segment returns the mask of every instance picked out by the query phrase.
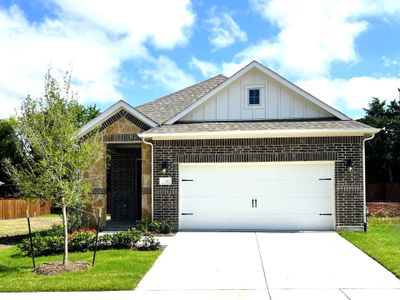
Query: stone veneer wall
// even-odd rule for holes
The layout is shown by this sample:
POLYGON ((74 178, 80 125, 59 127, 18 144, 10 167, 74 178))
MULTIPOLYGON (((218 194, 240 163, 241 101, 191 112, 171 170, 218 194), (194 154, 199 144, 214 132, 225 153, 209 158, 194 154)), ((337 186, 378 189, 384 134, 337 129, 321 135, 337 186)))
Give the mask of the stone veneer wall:
POLYGON ((272 162, 295 161, 335 161, 335 176, 336 222, 337 230, 362 230, 364 221, 363 182, 362 137, 320 137, 286 138, 238 139, 198 140, 154 141, 154 219, 170 221, 178 229, 179 184, 178 179, 178 164, 188 162, 272 162), (157 179, 162 176, 172 176, 172 186, 160 186, 157 179), (354 164, 353 172, 347 172, 346 159, 351 159, 354 164), (161 165, 162 161, 167 161, 169 166, 166 174, 162 174, 161 165))
MULTIPOLYGON (((104 226, 106 222, 107 206, 106 158, 107 150, 107 144, 103 143, 101 154, 91 168, 85 172, 84 176, 89 179, 93 187, 93 196, 91 201, 88 205, 87 209, 97 215, 101 215, 101 226, 104 226)), ((151 219, 151 155, 150 146, 141 143, 142 151, 142 217, 151 219)), ((122 117, 109 126, 102 130, 100 136, 101 140, 114 140, 119 137, 124 139, 122 142, 131 142, 128 140, 124 140, 128 137, 136 137, 136 134, 143 131, 124 117, 122 117)), ((93 225, 93 218, 91 222, 93 225)))

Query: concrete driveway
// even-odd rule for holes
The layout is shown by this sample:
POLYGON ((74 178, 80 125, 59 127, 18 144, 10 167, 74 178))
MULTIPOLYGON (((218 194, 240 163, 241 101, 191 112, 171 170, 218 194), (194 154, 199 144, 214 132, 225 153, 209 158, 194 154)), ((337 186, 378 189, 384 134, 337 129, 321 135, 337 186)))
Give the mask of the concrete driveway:
POLYGON ((371 299, 400 299, 400 281, 383 267, 337 234, 332 232, 316 233, 287 233, 213 232, 179 232, 176 236, 167 240, 168 246, 138 286, 134 293, 142 299, 199 299, 270 299, 274 300, 285 299, 340 299, 344 300, 371 299))

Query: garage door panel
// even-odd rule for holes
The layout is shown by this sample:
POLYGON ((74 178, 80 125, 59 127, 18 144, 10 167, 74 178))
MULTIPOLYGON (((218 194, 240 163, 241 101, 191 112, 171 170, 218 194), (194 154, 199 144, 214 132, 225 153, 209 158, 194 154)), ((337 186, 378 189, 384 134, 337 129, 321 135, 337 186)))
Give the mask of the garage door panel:
POLYGON ((299 197, 294 200, 292 198, 282 197, 280 198, 257 199, 257 213, 262 215, 277 214, 288 214, 297 215, 304 214, 317 215, 321 213, 332 213, 332 209, 331 205, 321 205, 321 202, 329 203, 330 197, 312 198, 303 198, 299 197))
POLYGON ((266 163, 254 164, 250 163, 236 164, 224 164, 226 163, 180 165, 180 206, 179 229, 193 229, 252 230, 334 230, 334 164, 330 162, 326 163, 305 162, 300 164, 274 163, 266 163), (257 200, 257 208, 252 200, 257 200), (184 179, 191 181, 182 181, 184 179))

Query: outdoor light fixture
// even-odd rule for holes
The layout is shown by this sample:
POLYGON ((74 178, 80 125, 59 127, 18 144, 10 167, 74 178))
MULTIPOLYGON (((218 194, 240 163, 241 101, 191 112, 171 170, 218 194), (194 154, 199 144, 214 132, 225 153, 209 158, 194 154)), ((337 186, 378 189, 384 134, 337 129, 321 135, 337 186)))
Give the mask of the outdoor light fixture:
POLYGON ((349 158, 346 162, 347 171, 350 172, 354 171, 353 170, 354 165, 352 160, 350 159, 349 158))
POLYGON ((167 170, 168 166, 168 162, 164 161, 163 161, 161 165, 162 173, 165 174, 167 170))

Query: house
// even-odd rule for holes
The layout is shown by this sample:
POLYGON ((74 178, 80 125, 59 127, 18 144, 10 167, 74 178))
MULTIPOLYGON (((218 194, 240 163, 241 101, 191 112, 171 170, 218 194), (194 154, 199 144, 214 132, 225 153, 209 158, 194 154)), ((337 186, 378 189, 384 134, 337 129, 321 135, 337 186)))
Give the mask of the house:
POLYGON ((229 78, 219 75, 148 103, 134 107, 123 101, 119 101, 81 129, 79 135, 83 138, 96 128, 100 128, 104 148, 103 154, 86 174, 94 186, 94 198, 89 208, 101 216, 103 226, 107 224, 129 224, 141 218, 170 221, 178 230, 344 230, 361 231, 366 226, 364 141, 372 138, 379 130, 357 122, 306 92, 261 64, 254 61, 229 78))

